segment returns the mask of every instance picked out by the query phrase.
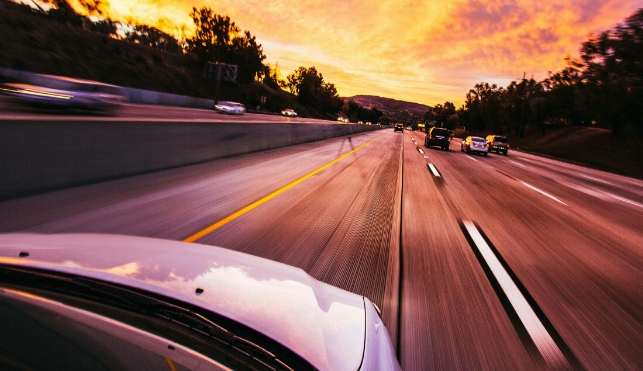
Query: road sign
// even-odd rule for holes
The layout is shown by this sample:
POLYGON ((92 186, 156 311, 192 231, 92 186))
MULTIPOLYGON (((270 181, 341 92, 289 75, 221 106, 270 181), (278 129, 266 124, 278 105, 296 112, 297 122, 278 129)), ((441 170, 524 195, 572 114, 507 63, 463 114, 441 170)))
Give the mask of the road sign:
POLYGON ((238 68, 237 65, 232 65, 220 63, 214 63, 210 62, 205 65, 204 72, 204 77, 218 81, 226 81, 235 82, 237 78, 237 72, 238 68))

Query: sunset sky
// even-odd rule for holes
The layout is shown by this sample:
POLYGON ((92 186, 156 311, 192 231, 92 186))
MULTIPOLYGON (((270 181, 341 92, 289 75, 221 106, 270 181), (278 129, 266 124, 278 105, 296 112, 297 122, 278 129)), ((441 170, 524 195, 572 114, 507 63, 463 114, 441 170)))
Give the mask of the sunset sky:
POLYGON ((550 71, 562 69, 565 55, 577 56, 580 43, 592 32, 600 32, 623 20, 643 5, 643 0, 437 0, 426 1, 406 0, 174 0, 111 0, 110 17, 120 20, 132 19, 172 31, 185 24, 189 32, 193 26, 188 14, 192 7, 210 6, 217 13, 230 16, 243 30, 249 30, 263 46, 268 62, 272 65, 278 62, 284 77, 300 66, 316 66, 327 81, 335 84, 341 97, 361 94, 376 95, 431 105, 452 101, 458 106, 463 103, 466 93, 478 82, 484 81, 504 86, 525 74, 541 80, 550 71))

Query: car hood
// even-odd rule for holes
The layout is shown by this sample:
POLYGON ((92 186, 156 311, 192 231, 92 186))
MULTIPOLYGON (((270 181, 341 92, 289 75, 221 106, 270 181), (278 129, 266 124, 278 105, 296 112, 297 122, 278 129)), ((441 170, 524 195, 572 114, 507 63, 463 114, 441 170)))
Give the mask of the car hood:
POLYGON ((358 370, 363 358, 366 319, 364 298, 360 296, 315 280, 300 269, 265 259, 217 247, 140 237, 88 234, 43 235, 34 234, 0 234, 0 263, 49 270, 88 277, 137 288, 169 297, 198 306, 227 317, 252 328, 288 347, 320 370, 358 370), (28 257, 18 257, 21 252, 28 252, 28 257), (195 294, 197 288, 203 289, 203 293, 195 294))

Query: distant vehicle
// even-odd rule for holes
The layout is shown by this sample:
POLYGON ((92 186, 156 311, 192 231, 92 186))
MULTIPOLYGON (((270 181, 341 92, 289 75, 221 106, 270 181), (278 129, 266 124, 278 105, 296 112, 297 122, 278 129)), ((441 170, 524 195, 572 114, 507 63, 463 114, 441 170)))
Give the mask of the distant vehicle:
POLYGON ((8 100, 16 104, 37 108, 60 110, 80 110, 107 113, 111 113, 122 103, 127 101, 125 90, 121 87, 93 81, 54 76, 42 75, 42 85, 37 85, 17 83, 7 83, 0 85, 0 93, 6 96, 8 100))
POLYGON ((139 237, 106 235, 52 235, 4 234, 0 237, 0 326, 4 339, 10 339, 11 346, 0 347, 0 364, 16 370, 249 370, 400 370, 390 338, 376 307, 366 298, 318 281, 300 269, 265 259, 218 247, 139 237))
POLYGON ((345 123, 349 123, 349 119, 344 117, 338 117, 337 120, 339 122, 345 123))
POLYGON ((294 110, 290 109, 286 109, 281 112, 281 113, 283 116, 292 117, 297 117, 297 113, 294 110))
POLYGON ((403 124, 399 123, 397 123, 396 125, 395 123, 394 131, 398 131, 403 132, 404 128, 403 124))
POLYGON ((486 140, 490 151, 494 151, 498 154, 502 152, 504 155, 508 155, 509 146, 507 138, 503 136, 497 135, 487 135, 486 140))
POLYGON ((475 153, 480 153, 487 157, 489 150, 489 146, 486 142, 484 138, 473 136, 469 136, 464 140, 462 141, 461 146, 461 151, 468 153, 474 152, 475 153))
POLYGON ((366 125, 372 125, 372 123, 370 122, 366 122, 366 125))
POLYGON ((214 107, 216 111, 223 113, 231 114, 242 115, 247 111, 244 105, 240 103, 228 101, 219 101, 214 107))
POLYGON ((358 121, 358 122, 356 123, 360 125, 364 123, 362 121, 358 121))
POLYGON ((432 146, 439 146, 444 150, 448 151, 451 139, 451 131, 445 128, 431 127, 425 136, 425 147, 429 148, 432 146))
POLYGON ((413 127, 411 126, 407 126, 406 129, 410 131, 413 131, 413 127))

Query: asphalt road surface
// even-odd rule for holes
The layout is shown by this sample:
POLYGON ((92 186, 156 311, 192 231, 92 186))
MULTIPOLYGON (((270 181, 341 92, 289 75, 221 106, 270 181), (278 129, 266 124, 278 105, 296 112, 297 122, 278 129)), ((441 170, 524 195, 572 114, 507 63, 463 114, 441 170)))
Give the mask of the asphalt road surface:
POLYGON ((424 148, 422 133, 383 130, 225 159, 212 162, 0 202, 0 232, 93 232, 148 236, 216 245, 272 259, 302 268, 318 279, 366 296, 382 307, 389 331, 397 341, 400 362, 404 370, 643 370, 643 182, 515 151, 507 156, 492 154, 486 157, 462 153, 456 138, 448 151, 424 148))

